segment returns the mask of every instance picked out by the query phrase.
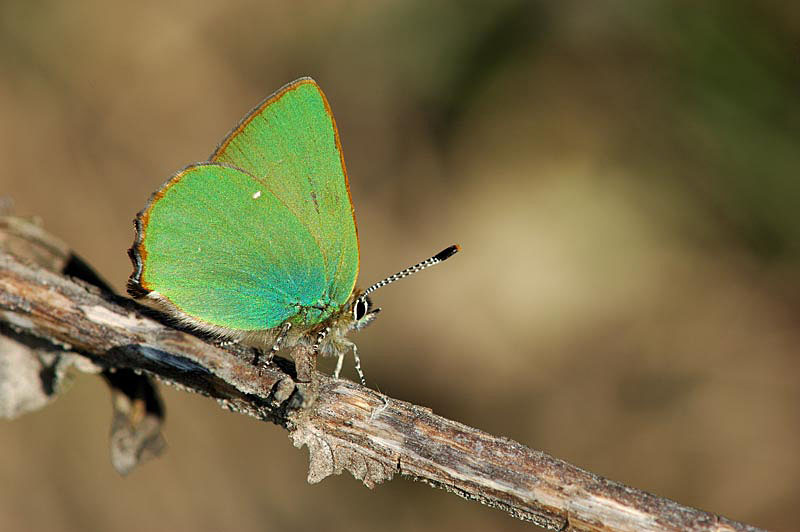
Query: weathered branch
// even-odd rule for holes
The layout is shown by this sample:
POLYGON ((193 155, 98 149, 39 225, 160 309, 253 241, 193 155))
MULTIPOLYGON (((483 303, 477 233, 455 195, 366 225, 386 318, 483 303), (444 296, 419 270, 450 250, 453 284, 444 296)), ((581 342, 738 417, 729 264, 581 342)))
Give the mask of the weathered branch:
MULTIPOLYGON (((317 374, 311 386, 293 380, 294 366, 288 362, 260 370, 252 365, 252 353, 239 349, 228 350, 171 327, 134 302, 32 264, 21 262, 7 253, 0 253, 0 332, 33 349, 65 354, 85 360, 84 369, 93 368, 111 373, 128 370, 152 375, 163 381, 216 399, 223 407, 275 423, 288 429, 295 446, 307 445, 310 452, 309 482, 317 482, 329 475, 347 470, 370 487, 399 473, 505 511, 518 518, 557 530, 754 530, 758 529, 613 482, 523 445, 437 416, 429 409, 393 399, 353 383, 317 374)), ((11 352, 3 348, 0 360, 11 352)))

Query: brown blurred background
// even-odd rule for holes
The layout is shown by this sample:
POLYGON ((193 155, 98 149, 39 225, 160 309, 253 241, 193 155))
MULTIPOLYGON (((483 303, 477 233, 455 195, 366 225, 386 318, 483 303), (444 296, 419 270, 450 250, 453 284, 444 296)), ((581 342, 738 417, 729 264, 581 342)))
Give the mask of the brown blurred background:
MULTIPOLYGON (((431 407, 436 412, 547 452, 615 480, 740 520, 779 530, 800 530, 800 382, 800 269, 800 6, 790 1, 653 1, 349 2, 73 2, 6 0, 0 4, 0 195, 13 197, 18 215, 38 215, 121 292, 131 268, 125 251, 133 238, 131 219, 161 182, 188 163, 206 159, 223 135, 256 103, 296 76, 311 75, 324 87, 339 122, 360 229, 363 285, 372 282, 457 241, 465 250, 447 264, 375 294, 385 313, 357 338, 370 386, 396 397, 431 407)), ((294 449, 281 429, 222 411, 210 400, 166 389, 168 453, 124 478, 117 477, 108 460, 109 397, 100 379, 84 376, 56 404, 0 428, 0 530, 24 530, 515 530, 527 527, 502 513, 399 478, 371 492, 347 475, 312 486, 305 482, 307 452, 294 449)))

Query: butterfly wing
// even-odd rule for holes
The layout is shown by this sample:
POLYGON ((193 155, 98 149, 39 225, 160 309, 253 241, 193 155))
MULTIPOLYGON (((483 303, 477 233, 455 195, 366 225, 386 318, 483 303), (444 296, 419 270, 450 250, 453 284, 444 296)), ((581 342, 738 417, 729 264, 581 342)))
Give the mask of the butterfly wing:
POLYGON ((342 306, 352 293, 359 269, 359 247, 356 224, 338 132, 328 102, 318 85, 311 78, 301 78, 285 86, 253 110, 226 138, 211 157, 210 162, 228 163, 249 173, 277 198, 305 227, 315 241, 318 252, 322 255, 327 298, 337 305, 342 306))
POLYGON ((238 169, 220 164, 192 165, 176 175, 158 191, 137 218, 137 240, 131 250, 136 269, 131 277, 131 292, 147 292, 157 300, 165 300, 177 309, 183 318, 212 330, 218 328, 251 331, 271 328, 298 314, 298 307, 316 304, 327 287, 322 254, 314 237, 296 215, 260 181, 238 169))

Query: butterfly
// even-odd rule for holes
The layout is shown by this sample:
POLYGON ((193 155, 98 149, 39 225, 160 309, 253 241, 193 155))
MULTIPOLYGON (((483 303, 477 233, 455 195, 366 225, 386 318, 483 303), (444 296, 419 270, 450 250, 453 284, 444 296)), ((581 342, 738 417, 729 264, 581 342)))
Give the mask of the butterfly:
POLYGON ((256 107, 225 137, 208 161, 187 166, 162 185, 134 220, 136 236, 129 253, 134 269, 128 281, 128 293, 153 304, 189 327, 229 340, 268 350, 267 364, 281 348, 311 347, 314 354, 338 356, 334 377, 339 378, 345 353, 352 351, 361 383, 365 382, 356 345, 346 337, 349 332, 362 329, 374 320, 381 308, 374 308, 369 294, 379 288, 449 258, 461 248, 454 245, 361 291, 356 286, 360 261, 357 226, 338 131, 326 97, 313 79, 304 77, 287 84, 256 107))

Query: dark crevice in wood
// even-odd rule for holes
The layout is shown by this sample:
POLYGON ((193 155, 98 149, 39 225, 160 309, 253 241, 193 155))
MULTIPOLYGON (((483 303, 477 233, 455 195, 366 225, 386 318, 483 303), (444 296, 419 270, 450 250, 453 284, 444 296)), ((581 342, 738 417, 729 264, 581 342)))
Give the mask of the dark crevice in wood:
MULTIPOLYGON (((40 353, 86 360, 87 371, 103 371, 106 375, 153 376, 163 382, 216 399, 219 405, 287 428, 294 445, 309 447, 309 481, 315 482, 347 470, 370 487, 392 478, 397 473, 504 511, 517 518, 555 530, 705 531, 718 530, 754 531, 759 529, 613 482, 544 453, 436 415, 430 409, 397 400, 351 382, 311 372, 312 382, 298 384, 292 377, 293 364, 284 360, 263 369, 252 366, 252 353, 238 346, 222 348, 154 319, 153 313, 108 292, 0 252, 0 333, 16 346, 25 345, 33 358, 40 353)), ((163 446, 159 432, 161 412, 156 395, 148 398, 145 382, 118 383, 111 388, 117 392, 115 467, 125 474, 146 455, 157 454, 163 446)), ((36 379, 57 386, 52 376, 36 379)), ((14 398, 0 397, 0 405, 14 398)))

